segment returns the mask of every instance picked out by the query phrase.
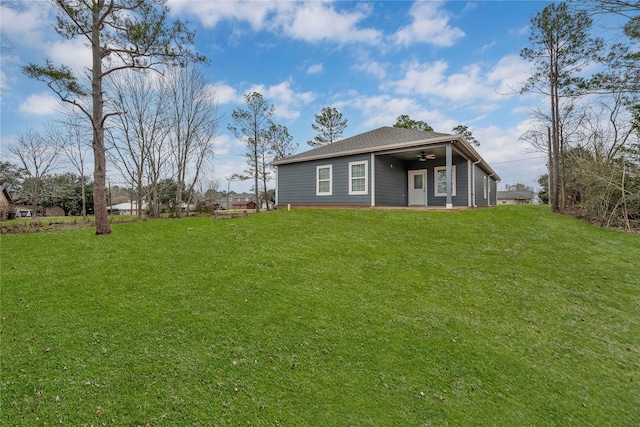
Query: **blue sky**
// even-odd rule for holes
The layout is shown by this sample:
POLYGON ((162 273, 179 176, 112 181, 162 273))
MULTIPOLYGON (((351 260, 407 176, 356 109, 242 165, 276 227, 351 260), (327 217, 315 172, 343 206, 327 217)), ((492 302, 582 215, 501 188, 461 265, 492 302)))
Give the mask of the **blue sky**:
MULTIPOLYGON (((274 122, 287 126, 301 152, 310 149, 307 143, 315 134, 311 127, 315 116, 324 106, 335 106, 348 120, 344 138, 383 126, 391 126, 401 113, 429 123, 437 132, 449 132, 458 124, 466 125, 480 142, 479 152, 503 178, 499 187, 518 182, 537 187, 536 178, 546 172, 544 157, 518 138, 530 127, 528 112, 538 107, 545 109, 545 101, 537 96, 516 94, 532 67, 518 56, 521 49, 528 46, 530 19, 546 5, 539 1, 482 1, 478 2, 384 1, 380 2, 312 1, 220 1, 168 0, 172 16, 188 22, 197 32, 195 48, 210 59, 210 66, 200 68, 216 90, 222 118, 213 167, 206 171, 207 179, 220 179, 222 188, 226 188, 226 177, 245 169, 244 148, 227 129, 233 108, 243 107, 243 93, 258 91, 275 106, 274 122)), ((0 25, 14 48, 2 54, 0 81, 2 159, 7 159, 6 147, 29 127, 39 129, 59 115, 60 105, 43 83, 26 79, 20 68, 30 62, 42 63, 46 58, 78 68, 90 63, 90 52, 78 41, 63 40, 51 28, 52 16, 47 3, 42 1, 20 1, 1 6, 0 25)), ((232 189, 239 191, 249 190, 249 183, 232 183, 232 189)), ((112 169, 111 182, 124 182, 112 169)))

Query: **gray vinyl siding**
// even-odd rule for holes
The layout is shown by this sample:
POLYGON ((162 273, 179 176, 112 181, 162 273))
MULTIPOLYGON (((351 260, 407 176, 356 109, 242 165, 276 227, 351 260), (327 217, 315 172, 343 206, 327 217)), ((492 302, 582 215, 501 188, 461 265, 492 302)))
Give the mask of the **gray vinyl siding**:
POLYGON ((496 206, 497 204, 497 182, 492 178, 490 178, 490 183, 491 189, 490 200, 491 206, 496 206))
MULTIPOLYGON (((372 173, 375 169, 375 206, 408 206, 408 171, 427 169, 427 205, 435 207, 446 207, 446 196, 435 196, 435 181, 434 168, 445 165, 445 159, 441 158, 425 162, 411 161, 404 161, 391 155, 383 155, 375 156, 375 167, 371 166, 371 154, 362 154, 354 156, 350 156, 280 165, 278 169, 278 201, 279 205, 336 206, 371 206, 372 173), (349 163, 355 161, 367 161, 367 195, 349 195, 349 163), (332 165, 332 194, 327 196, 316 196, 317 166, 332 165)), ((452 197, 452 206, 469 206, 469 170, 467 160, 454 154, 452 161, 456 168, 456 196, 452 197)), ((486 175, 476 164, 476 202, 478 206, 486 206, 489 202, 483 199, 482 176, 486 175)), ((490 180, 493 184, 491 192, 492 205, 495 205, 495 182, 490 180)))
POLYGON ((340 205, 353 206, 369 206, 371 202, 371 179, 372 167, 369 154, 361 155, 281 165, 278 168, 278 204, 307 205, 313 206, 317 205, 336 206, 340 205), (349 162, 367 161, 368 166, 367 195, 349 195, 349 162), (332 165, 332 195, 316 196, 316 167, 325 165, 332 165))
POLYGON ((407 206, 408 202, 407 195, 408 177, 406 168, 402 160, 385 155, 375 157, 375 189, 376 193, 375 202, 376 206, 407 206))
POLYGON ((476 206, 484 207, 489 205, 491 202, 491 206, 495 206, 496 196, 496 182, 491 178, 480 168, 476 164, 475 169, 475 178, 476 206), (485 198, 484 184, 484 180, 487 176, 489 186, 490 190, 485 198), (487 198, 490 197, 491 201, 487 198))

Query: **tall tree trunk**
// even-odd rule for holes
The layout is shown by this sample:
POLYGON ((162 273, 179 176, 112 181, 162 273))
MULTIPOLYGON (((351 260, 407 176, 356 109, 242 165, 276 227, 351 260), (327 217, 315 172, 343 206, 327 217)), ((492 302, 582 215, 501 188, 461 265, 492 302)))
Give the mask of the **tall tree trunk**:
POLYGON ((137 217, 138 219, 142 219, 142 173, 139 173, 137 178, 136 187, 136 193, 137 213, 137 217))
POLYGON ((253 148, 255 161, 254 162, 255 174, 254 181, 255 191, 256 213, 260 212, 259 188, 259 166, 258 151, 259 135, 256 127, 254 134, 255 134, 254 144, 253 148))
POLYGON ((40 178, 36 177, 34 180, 35 183, 34 190, 32 197, 32 204, 33 210, 32 215, 34 218, 37 217, 37 212, 39 200, 38 199, 39 192, 41 191, 40 178))
POLYGON ((182 181, 180 178, 177 180, 176 187, 176 218, 180 219, 182 216, 181 206, 182 204, 182 181))
POLYGON ((82 202, 82 214, 83 220, 86 220, 86 198, 85 179, 83 174, 81 177, 81 182, 82 202))
POLYGON ((551 104, 552 126, 552 147, 553 167, 551 195, 551 210, 556 213, 560 212, 559 201, 559 179, 560 167, 559 144, 559 114, 558 73, 558 67, 557 58, 555 58, 556 53, 554 53, 552 68, 551 82, 551 104))
POLYGON ((103 50, 100 39, 100 23, 99 19, 101 10, 104 5, 104 1, 99 1, 93 8, 93 15, 91 36, 92 40, 92 89, 93 109, 92 114, 93 136, 94 168, 94 209, 96 224, 96 235, 107 235, 111 233, 111 229, 107 210, 106 191, 106 155, 104 139, 103 105, 102 82, 102 64, 103 50))

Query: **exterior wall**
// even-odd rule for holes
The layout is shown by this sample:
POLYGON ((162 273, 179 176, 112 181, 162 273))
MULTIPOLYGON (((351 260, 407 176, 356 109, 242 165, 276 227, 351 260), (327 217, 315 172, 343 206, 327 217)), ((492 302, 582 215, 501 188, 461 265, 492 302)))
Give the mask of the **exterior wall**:
POLYGON ((475 173, 475 181, 474 185, 475 195, 475 205, 480 207, 489 206, 489 201, 487 197, 485 197, 484 180, 488 175, 480 168, 476 165, 474 165, 475 173))
POLYGON ((318 206, 371 206, 371 177, 372 167, 370 154, 361 155, 335 158, 282 165, 278 166, 278 205, 284 205, 288 204, 318 206), (354 161, 368 161, 367 171, 368 175, 366 195, 348 195, 349 181, 349 163, 354 161), (332 195, 316 196, 316 166, 332 165, 332 195))
POLYGON ((490 196, 490 205, 495 207, 497 204, 497 183, 493 177, 489 177, 490 187, 490 193, 489 198, 490 196))
MULTIPOLYGON (((371 187, 372 167, 370 154, 360 155, 281 165, 278 168, 278 205, 341 206, 371 206, 371 187), (349 195, 349 161, 368 161, 368 186, 366 195, 349 195), (332 165, 332 195, 316 196, 316 167, 324 165, 332 165)), ((427 169, 427 205, 435 207, 446 207, 446 196, 435 196, 435 167, 445 166, 445 158, 425 162, 401 160, 390 155, 375 156, 375 206, 408 206, 408 171, 427 169)), ((456 168, 456 196, 452 197, 453 206, 468 206, 468 165, 464 158, 454 155, 452 161, 456 168)), ((482 178, 480 178, 480 193, 482 196, 482 178)), ((482 172, 478 167, 477 172, 482 172)))
POLYGON ((376 192, 375 201, 376 206, 408 206, 407 192, 408 188, 408 177, 406 167, 404 161, 387 155, 375 157, 375 176, 376 174, 375 189, 376 192))
POLYGON ((497 204, 497 181, 486 173, 475 164, 475 183, 474 187, 475 193, 475 205, 479 207, 496 206, 497 204), (484 186, 485 178, 487 179, 487 186, 486 197, 485 194, 485 190, 484 186))

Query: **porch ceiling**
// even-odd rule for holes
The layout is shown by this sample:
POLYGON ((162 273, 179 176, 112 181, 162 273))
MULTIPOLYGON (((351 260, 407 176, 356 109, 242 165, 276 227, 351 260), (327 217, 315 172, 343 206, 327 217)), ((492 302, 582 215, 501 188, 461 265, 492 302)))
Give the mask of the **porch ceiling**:
POLYGON ((423 153, 429 155, 431 154, 435 156, 435 160, 441 159, 445 159, 446 153, 445 147, 445 145, 434 147, 432 146, 414 147, 407 149, 391 151, 387 152, 377 153, 376 154, 380 155, 382 154, 391 156, 398 159, 410 161, 415 160, 423 153))

